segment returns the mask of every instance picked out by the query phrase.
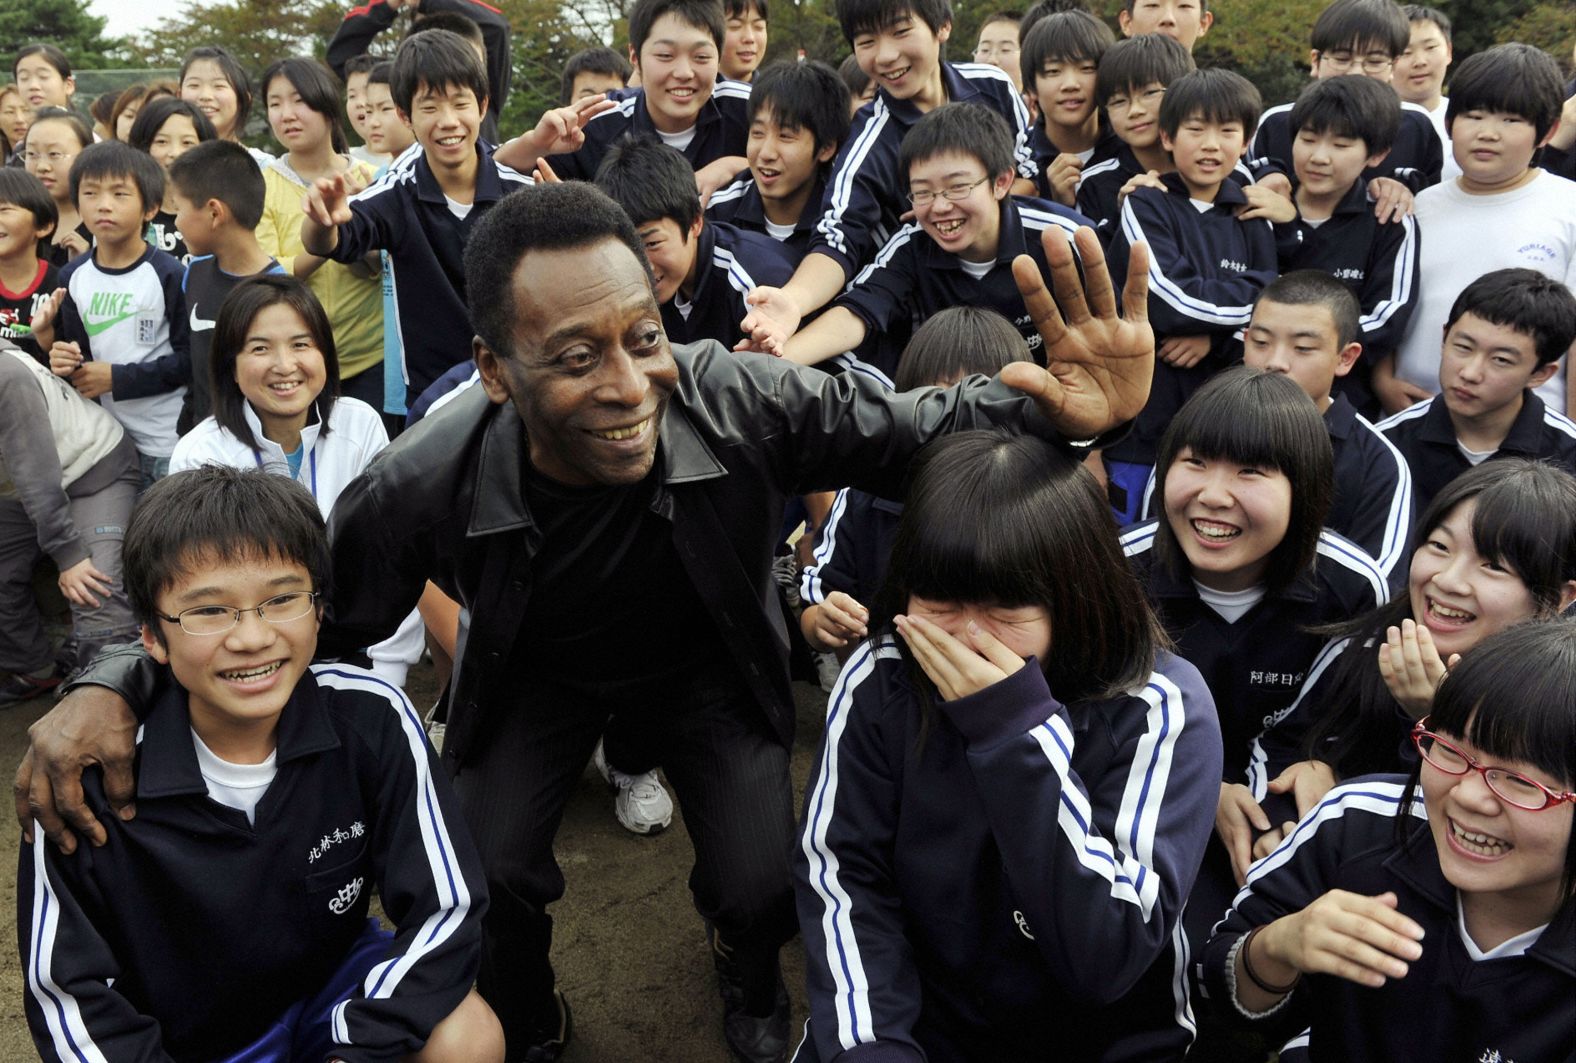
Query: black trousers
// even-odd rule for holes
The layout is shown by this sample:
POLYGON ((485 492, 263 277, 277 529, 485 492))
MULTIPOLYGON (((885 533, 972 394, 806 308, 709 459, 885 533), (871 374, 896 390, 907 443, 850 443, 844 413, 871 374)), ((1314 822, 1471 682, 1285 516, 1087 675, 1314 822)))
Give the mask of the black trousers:
POLYGON ((619 713, 615 740, 623 759, 662 765, 675 793, 696 855, 689 882, 697 910, 722 935, 748 987, 748 1010, 769 1013, 775 991, 777 950, 797 932, 790 868, 794 826, 788 756, 740 680, 719 672, 665 685, 659 698, 609 699, 534 678, 522 681, 522 705, 500 715, 500 724, 454 783, 487 876, 490 904, 483 926, 483 958, 477 989, 501 1018, 512 1057, 558 1027, 550 952, 552 922, 546 907, 564 894, 564 879, 552 852, 566 803, 614 709, 619 713))

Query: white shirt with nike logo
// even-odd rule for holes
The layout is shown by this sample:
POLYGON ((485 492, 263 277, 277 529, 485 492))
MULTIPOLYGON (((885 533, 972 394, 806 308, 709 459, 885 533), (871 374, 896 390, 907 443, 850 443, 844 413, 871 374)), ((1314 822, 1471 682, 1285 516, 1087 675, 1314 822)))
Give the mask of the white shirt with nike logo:
POLYGON ((188 329, 181 287, 183 269, 174 257, 150 247, 131 267, 114 270, 99 267, 91 253, 74 260, 62 273, 61 279, 69 294, 61 309, 59 339, 79 343, 84 358, 120 366, 137 366, 138 372, 115 374, 115 389, 100 400, 125 428, 140 453, 152 457, 168 457, 177 439, 176 424, 190 375, 188 329))

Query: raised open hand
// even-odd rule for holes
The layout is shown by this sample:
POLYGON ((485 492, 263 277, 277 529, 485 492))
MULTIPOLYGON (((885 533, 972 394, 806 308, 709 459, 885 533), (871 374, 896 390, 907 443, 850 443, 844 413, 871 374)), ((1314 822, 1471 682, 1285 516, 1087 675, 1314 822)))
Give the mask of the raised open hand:
POLYGON ((1081 284, 1072 246, 1060 229, 1047 228, 1042 237, 1054 298, 1032 257, 1021 255, 1013 263, 1014 276, 1032 321, 1043 339, 1047 368, 1028 363, 1013 363, 1001 371, 1001 380, 1034 399, 1048 419, 1070 440, 1091 439, 1134 418, 1147 401, 1154 370, 1155 340, 1147 319, 1148 248, 1141 242, 1132 248, 1119 318, 1113 287, 1099 240, 1091 228, 1079 228, 1074 239, 1085 276, 1081 284))

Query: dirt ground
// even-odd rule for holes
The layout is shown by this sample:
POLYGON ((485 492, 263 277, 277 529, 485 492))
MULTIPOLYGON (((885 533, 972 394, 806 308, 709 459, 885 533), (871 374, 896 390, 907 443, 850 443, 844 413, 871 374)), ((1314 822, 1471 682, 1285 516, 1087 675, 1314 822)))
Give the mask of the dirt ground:
MULTIPOLYGON (((552 956, 559 982, 573 1009, 574 1035, 565 1063, 634 1060, 681 1063, 726 1063, 729 1057, 721 1035, 721 1006, 699 916, 693 910, 686 882, 693 855, 678 813, 671 829, 653 838, 627 833, 613 817, 612 800, 598 776, 588 771, 568 808, 555 848, 566 879, 566 898, 553 908, 556 929, 552 956)), ((0 952, 0 1061, 36 1059, 23 1012, 24 974, 13 945, 0 952)), ((801 794, 820 733, 826 697, 817 687, 795 683, 799 727, 793 762, 796 789, 801 794)), ((0 768, 8 780, 25 747, 27 727, 53 704, 46 699, 0 712, 0 768)), ((8 942, 15 942, 15 860, 19 834, 9 829, 0 848, 0 904, 8 942)), ((784 975, 793 998, 795 1042, 804 1022, 803 959, 797 939, 783 950, 784 975)), ((408 689, 418 706, 432 702, 430 668, 414 672, 408 689)))

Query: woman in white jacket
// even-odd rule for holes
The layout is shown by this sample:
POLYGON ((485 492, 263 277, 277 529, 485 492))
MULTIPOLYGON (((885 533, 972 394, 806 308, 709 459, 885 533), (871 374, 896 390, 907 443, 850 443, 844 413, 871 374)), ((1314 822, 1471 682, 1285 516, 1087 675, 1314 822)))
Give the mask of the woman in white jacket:
MULTIPOLYGON (((321 304, 306 284, 286 275, 263 275, 243 281, 226 298, 216 322, 210 366, 214 413, 179 441, 171 458, 171 472, 208 464, 263 468, 295 479, 311 491, 326 519, 343 488, 389 443, 379 413, 356 399, 339 397, 339 369, 332 331, 321 304)), ((401 686, 409 666, 420 658, 424 627, 414 611, 393 637, 368 649, 374 671, 401 686)))

